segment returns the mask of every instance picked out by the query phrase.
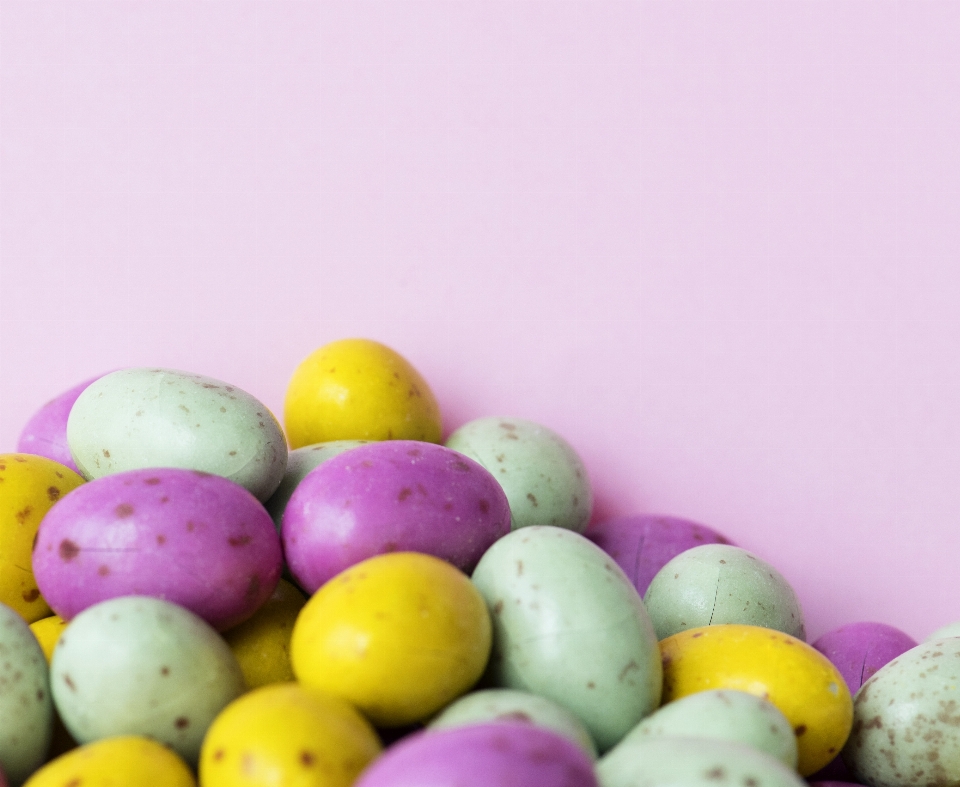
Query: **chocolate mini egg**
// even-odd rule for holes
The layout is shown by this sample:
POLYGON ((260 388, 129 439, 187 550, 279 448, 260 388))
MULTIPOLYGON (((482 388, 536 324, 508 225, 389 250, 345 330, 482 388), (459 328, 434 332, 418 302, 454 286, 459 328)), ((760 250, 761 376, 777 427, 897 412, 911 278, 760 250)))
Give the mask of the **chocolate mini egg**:
POLYGON ((731 545, 709 544, 684 551, 669 561, 653 578, 643 598, 660 640, 684 630, 710 625, 725 624, 744 624, 776 629, 799 639, 805 639, 804 618, 796 593, 777 570, 748 551, 731 545))
POLYGON ((504 536, 486 552, 473 573, 473 581, 487 602, 494 622, 494 644, 486 679, 493 686, 520 689, 543 695, 573 712, 585 725, 602 753, 614 745, 636 724, 659 705, 662 685, 660 655, 653 626, 633 585, 613 560, 588 539, 567 529, 547 526, 530 526, 504 536))
POLYGON ((953 637, 923 643, 899 656, 877 671, 861 688, 855 697, 853 730, 843 752, 843 759, 858 781, 876 787, 925 787, 929 785, 951 785, 960 783, 960 638, 953 637))
POLYGON ((852 694, 856 693, 862 685, 882 667, 901 654, 917 646, 917 642, 900 630, 883 623, 873 622, 857 622, 840 627, 821 636, 811 645, 828 658, 839 670, 852 694))
POLYGON ((32 561, 38 584, 54 611, 68 620, 87 607, 106 599, 130 594, 155 596, 181 604, 223 631, 246 620, 270 596, 283 570, 280 540, 267 511, 246 489, 219 476, 168 467, 121 472, 86 483, 47 514, 39 530, 32 561))
POLYGON ((66 728, 80 744, 118 735, 143 734, 168 745, 189 762, 196 763, 204 734, 216 715, 245 690, 242 672, 228 646, 212 627, 188 610, 167 601, 142 596, 127 596, 98 603, 78 615, 63 633, 53 655, 50 677, 54 699, 66 728))
POLYGON ((310 472, 299 484, 286 506, 281 533, 287 564, 300 586, 312 593, 338 573, 367 558, 395 551, 414 551, 430 554, 452 563, 464 571, 471 571, 490 544, 510 530, 510 509, 504 493, 493 477, 478 463, 444 446, 414 441, 396 440, 366 444, 331 458, 310 472))
POLYGON ((85 381, 64 392, 45 404, 30 418, 20 435, 16 451, 44 456, 64 465, 73 471, 79 473, 69 449, 66 430, 70 411, 77 398, 98 377, 85 381))
POLYGON ((446 441, 447 446, 477 461, 489 471, 503 487, 510 504, 513 530, 533 525, 553 525, 581 533, 586 529, 592 510, 592 489, 584 464, 571 445, 559 435, 544 426, 523 419, 491 417, 474 420, 457 429, 446 441))
POLYGON ((67 622, 57 615, 52 615, 41 619, 30 624, 30 628, 40 645, 48 664, 52 658, 53 651, 60 636, 67 625, 67 622))
POLYGON ((90 479, 135 469, 161 467, 191 469, 220 475, 245 487, 261 501, 268 499, 278 487, 285 471, 288 447, 279 424, 264 404, 246 392, 221 381, 188 372, 154 368, 131 368, 110 373, 90 384, 77 399, 70 412, 66 433, 72 455, 83 476, 90 479))
POLYGON ((51 739, 53 724, 53 710, 46 661, 40 647, 23 618, 10 607, 0 604, 0 766, 14 785, 20 784, 44 762, 51 739))
POLYGON ((936 630, 926 637, 924 641, 925 642, 952 637, 960 637, 960 620, 946 625, 936 630))

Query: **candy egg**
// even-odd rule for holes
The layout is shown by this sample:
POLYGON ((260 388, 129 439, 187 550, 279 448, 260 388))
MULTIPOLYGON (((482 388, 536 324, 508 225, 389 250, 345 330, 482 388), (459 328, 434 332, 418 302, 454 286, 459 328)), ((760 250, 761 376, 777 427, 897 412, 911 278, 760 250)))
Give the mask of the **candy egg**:
POLYGON ((805 639, 804 618, 796 593, 777 570, 748 551, 731 545, 709 544, 688 549, 670 560, 653 578, 644 597, 644 602, 660 640, 680 631, 710 625, 734 623, 766 627, 782 631, 801 640, 805 639))
POLYGON ((946 625, 936 630, 926 637, 924 641, 925 642, 951 637, 960 637, 960 620, 946 625))
POLYGON ((438 557, 470 572, 487 548, 510 529, 510 510, 505 495, 493 477, 473 460, 442 446, 414 441, 397 440, 360 446, 324 462, 303 479, 287 503, 281 532, 287 564, 300 586, 311 593, 341 571, 369 557, 393 551, 418 551, 438 557))
POLYGON ((218 713, 245 690, 242 673, 230 649, 213 628, 188 610, 169 602, 149 597, 127 596, 102 602, 77 615, 62 635, 53 656, 50 673, 54 699, 67 729, 80 744, 118 735, 141 734, 167 744, 188 761, 195 764, 206 729, 218 713))
POLYGON ((569 530, 547 526, 530 526, 504 536, 486 552, 474 572, 473 581, 491 609, 494 625, 494 645, 486 680, 494 686, 526 690, 546 697, 569 709, 584 723, 601 752, 613 746, 642 718, 659 705, 662 680, 660 656, 652 624, 633 585, 609 556, 586 538, 569 530))
POLYGON ((636 515, 615 518, 592 524, 585 535, 611 556, 629 577, 641 596, 645 594, 651 581, 658 571, 671 559, 687 549, 711 543, 730 544, 727 538, 711 528, 691 521, 676 517, 647 515, 636 515))
POLYGON ((117 371, 96 380, 81 393, 71 410, 67 426, 67 436, 71 452, 82 474, 89 479, 141 468, 166 467, 197 470, 223 476, 245 487, 261 501, 270 498, 283 477, 288 452, 281 428, 266 406, 249 394, 229 384, 197 374, 158 368, 134 368, 117 371))
POLYGON ((916 641, 900 630, 886 624, 874 622, 860 622, 846 625, 825 634, 811 645, 824 655, 838 668, 852 694, 856 693, 862 685, 883 666, 901 654, 917 645, 916 641))
POLYGON ((480 678, 489 656, 491 632, 489 617, 482 598, 464 574, 448 563, 428 555, 416 553, 396 553, 374 557, 351 567, 323 586, 306 604, 295 624, 291 646, 292 665, 297 678, 304 685, 342 697, 360 709, 376 726, 399 726, 428 718, 468 689, 480 678))
POLYGON ((499 722, 503 721, 536 725, 565 736, 578 745, 594 760, 597 755, 595 744, 583 724, 568 710, 544 697, 524 691, 505 689, 487 689, 469 693, 449 705, 429 723, 428 729, 435 730, 481 723, 499 722))
POLYGON ((109 598, 134 594, 161 597, 185 606, 221 630, 245 621, 271 594, 282 572, 282 554, 278 535, 266 510, 246 489, 219 476, 172 468, 154 468, 114 474, 87 483, 63 500, 45 518, 39 531, 32 561, 39 585, 56 613, 68 620, 87 607, 109 598))
POLYGON ((20 435, 17 447, 18 452, 41 455, 51 459, 67 467, 73 471, 79 473, 71 455, 67 439, 66 429, 70 411, 78 396, 99 377, 85 381, 66 391, 45 404, 30 418, 20 435))
POLYGON ((798 769, 801 775, 812 774, 831 761, 844 745, 852 724, 853 708, 849 691, 839 671, 821 654, 799 639, 769 628, 727 623, 687 630, 671 636, 660 643, 663 665, 663 699, 664 703, 707 689, 737 689, 768 699, 789 721, 797 738, 798 750, 798 769))
POLYGON ((953 637, 927 642, 907 651, 881 668, 861 688, 855 697, 853 730, 843 752, 844 760, 858 781, 877 787, 906 787, 955 784, 960 783, 960 638, 953 637))
POLYGON ((53 711, 46 662, 40 647, 23 618, 8 606, 0 604, 0 766, 13 784, 20 784, 44 762, 52 735, 53 711))
POLYGON ((361 775, 354 787, 424 787, 428 785, 467 787, 514 787, 518 785, 542 787, 597 787, 592 760, 575 744, 565 737, 539 727, 513 723, 475 725, 415 734, 390 748, 361 775))
POLYGON ((52 658, 53 651, 60 636, 67 625, 67 621, 57 615, 52 615, 30 624, 30 629, 40 645, 48 664, 52 658))
POLYGON ((186 763, 164 744, 146 737, 129 735, 107 738, 78 748, 53 760, 34 774, 23 787, 132 787, 136 785, 161 785, 165 787, 196 787, 196 782, 186 763))
POLYGON ((28 454, 0 454, 0 602, 16 610, 30 623, 51 614, 51 608, 42 596, 32 569, 31 556, 40 522, 55 503, 68 493, 83 484, 83 479, 63 465, 45 457, 28 454))
POLYGON ((199 768, 201 782, 206 787, 271 787, 282 784, 303 787, 351 787, 360 772, 381 752, 381 744, 373 728, 349 703, 336 697, 307 689, 295 683, 284 683, 261 688, 244 695, 226 707, 212 724, 203 743, 199 768))
POLYGON ((477 461, 489 471, 503 487, 510 504, 513 529, 534 525, 552 525, 582 532, 586 529, 592 509, 592 490, 584 464, 573 448, 561 436, 541 425, 523 419, 494 417, 474 420, 457 429, 446 441, 447 446, 477 461))
POLYGON ((403 439, 439 443, 441 438, 441 423, 439 407, 432 391, 416 369, 390 347, 368 339, 346 339, 327 344, 314 352, 298 366, 287 389, 284 410, 284 420, 290 444, 294 449, 314 443, 341 440, 376 440, 403 439))

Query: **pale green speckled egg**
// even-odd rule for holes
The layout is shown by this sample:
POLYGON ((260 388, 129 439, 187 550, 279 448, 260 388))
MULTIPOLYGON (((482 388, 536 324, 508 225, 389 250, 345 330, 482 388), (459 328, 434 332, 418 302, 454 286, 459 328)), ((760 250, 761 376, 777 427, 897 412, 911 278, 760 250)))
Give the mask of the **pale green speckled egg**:
POLYGON ((128 470, 152 467, 168 467, 197 470, 223 476, 248 489, 261 501, 268 499, 280 484, 287 462, 287 445, 280 426, 267 407, 253 396, 227 383, 192 373, 156 368, 133 368, 113 372, 95 381, 79 396, 70 413, 67 428, 68 445, 81 474, 89 480, 128 470))
POLYGON ((683 551, 667 563, 654 577, 644 596, 644 601, 660 640, 682 631, 707 625, 728 624, 745 624, 775 629, 805 641, 804 617, 796 593, 782 575, 769 564, 742 548, 724 544, 707 544, 683 551))
POLYGON ((644 717, 659 705, 662 687, 662 670, 659 648, 653 627, 634 586, 613 560, 584 536, 558 527, 534 526, 509 533, 490 546, 473 573, 473 581, 491 610, 494 629, 493 646, 487 674, 488 685, 525 690, 545 696, 574 713, 587 728, 601 752, 610 748, 644 717))
POLYGON ((81 744, 112 736, 133 734, 146 735, 167 744, 188 761, 196 764, 204 734, 217 714, 246 689, 242 671, 228 645, 211 626, 188 610, 163 600, 140 596, 124 596, 99 603, 78 614, 63 632, 54 651, 50 669, 50 680, 55 702, 67 730, 81 744))
POLYGON ((47 664, 41 647, 24 619, 16 611, 4 604, 0 604, 0 768, 14 785, 20 784, 45 761, 53 729, 53 708, 49 686, 47 664))
POLYGON ((806 787, 806 783, 800 776, 777 759, 744 744, 704 738, 665 737, 646 740, 632 746, 615 748, 598 762, 596 772, 601 787, 662 787, 667 784, 689 787, 806 787))
POLYGON ((951 637, 960 637, 960 620, 946 625, 936 630, 924 639, 924 642, 929 642, 935 640, 951 637))
POLYGON ((618 744, 617 749, 638 745, 652 738, 673 737, 710 738, 748 745, 777 759, 793 770, 797 769, 798 753, 796 736, 789 722, 780 710, 768 701, 749 693, 735 690, 722 689, 698 692, 668 703, 643 720, 618 744))
POLYGON ((501 483, 510 504, 513 530, 532 525, 553 525, 581 533, 585 531, 591 515, 593 500, 592 489, 584 464, 570 444, 559 435, 544 426, 522 419, 490 417, 474 420, 457 429, 447 440, 446 446, 470 457, 486 468, 501 483))

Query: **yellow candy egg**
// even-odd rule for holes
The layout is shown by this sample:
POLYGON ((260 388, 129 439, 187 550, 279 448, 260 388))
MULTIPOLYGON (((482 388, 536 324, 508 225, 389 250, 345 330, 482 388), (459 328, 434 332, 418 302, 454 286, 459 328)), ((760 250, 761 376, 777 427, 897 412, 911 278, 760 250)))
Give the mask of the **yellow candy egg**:
POLYGON ((406 439, 438 443, 441 439, 441 418, 438 404, 426 381, 403 357, 385 345, 367 339, 347 339, 330 343, 315 351, 296 369, 286 393, 284 415, 288 440, 293 449, 315 443, 338 440, 373 440, 406 439))
POLYGON ((294 623, 306 600, 303 594, 292 584, 281 579, 271 596, 250 619, 226 632, 224 637, 240 664, 247 686, 251 689, 273 683, 292 681, 294 676, 290 661, 289 649, 294 623))
POLYGON ((381 752, 381 744, 369 722, 350 704, 338 698, 308 689, 295 683, 282 683, 259 688, 235 700, 220 713, 207 732, 200 755, 199 771, 201 783, 206 787, 270 787, 283 784, 292 787, 349 787, 368 763, 381 752))
POLYGON ((298 680, 305 685, 340 696, 355 705, 378 726, 399 726, 427 718, 466 691, 480 678, 490 654, 492 626, 485 602, 470 580, 452 565, 426 554, 404 552, 375 556, 344 571, 322 586, 305 606, 295 624, 291 648, 293 668, 298 680))
POLYGON ((42 618, 30 624, 30 628, 39 643, 49 665, 52 658, 53 651, 61 634, 67 626, 67 622, 63 620, 60 616, 54 615, 48 617, 42 618))
POLYGON ((83 477, 61 464, 42 456, 20 453, 0 454, 0 602, 14 609, 30 623, 50 615, 52 611, 41 595, 32 572, 32 550, 40 522, 49 509, 63 496, 83 483, 83 477))
POLYGON ((834 759, 843 746, 851 730, 853 717, 852 700, 844 679, 828 659, 806 643, 787 634, 763 627, 735 624, 726 624, 689 629, 662 640, 660 644, 664 676, 663 704, 708 689, 738 689, 766 699, 778 708, 789 721, 797 737, 799 758, 798 771, 804 776, 814 773, 834 759))
POLYGON ((64 787, 69 784, 78 787, 141 787, 145 785, 162 785, 166 787, 196 787, 196 782, 186 763, 171 750, 155 740, 140 736, 130 735, 102 739, 73 750, 56 758, 40 769, 25 783, 24 787, 64 787))

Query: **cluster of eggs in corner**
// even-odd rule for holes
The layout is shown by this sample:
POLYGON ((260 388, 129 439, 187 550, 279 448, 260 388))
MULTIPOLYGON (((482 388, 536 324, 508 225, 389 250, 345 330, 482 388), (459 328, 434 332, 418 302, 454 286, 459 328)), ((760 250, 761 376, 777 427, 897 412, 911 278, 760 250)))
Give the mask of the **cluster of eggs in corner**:
POLYGON ((593 494, 585 465, 567 440, 543 425, 512 417, 478 418, 442 439, 440 408, 427 382, 402 356, 378 342, 351 338, 321 347, 298 367, 287 390, 283 429, 263 402, 232 385, 197 374, 154 368, 122 369, 85 382, 42 407, 25 427, 16 453, 0 457, 0 785, 160 784, 219 787, 280 783, 372 787, 529 784, 551 787, 616 787, 667 780, 708 786, 732 779, 748 787, 801 786, 804 780, 855 780, 877 787, 960 783, 959 631, 943 630, 922 645, 884 623, 852 623, 808 645, 799 598, 776 568, 707 527, 675 517, 627 516, 590 524, 593 494))

